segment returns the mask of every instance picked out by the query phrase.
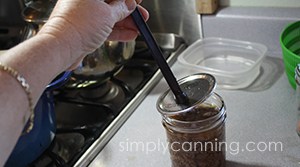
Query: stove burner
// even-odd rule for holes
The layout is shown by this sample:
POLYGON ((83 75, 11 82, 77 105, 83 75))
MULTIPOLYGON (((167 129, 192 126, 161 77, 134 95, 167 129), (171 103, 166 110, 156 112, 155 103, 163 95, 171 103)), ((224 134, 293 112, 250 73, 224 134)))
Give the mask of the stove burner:
MULTIPOLYGON (((109 81, 105 83, 98 86, 99 87, 88 88, 82 89, 79 93, 80 97, 84 98, 82 99, 87 99, 96 100, 102 103, 106 103, 116 98, 118 98, 117 96, 119 95, 120 97, 120 93, 122 93, 120 89, 117 85, 114 85, 109 81)), ((120 100, 122 101, 121 98, 120 100)))
POLYGON ((59 134, 57 134, 56 139, 55 145, 53 151, 54 152, 66 162, 72 158, 76 153, 80 151, 81 147, 84 146, 85 141, 85 137, 82 134, 78 133, 70 133, 68 134, 63 134, 65 135, 59 134))
POLYGON ((76 71, 74 72, 73 76, 78 80, 89 81, 95 81, 95 79, 98 83, 102 83, 107 81, 111 78, 110 77, 116 76, 121 70, 122 72, 123 66, 124 68, 123 64, 118 64, 120 65, 115 66, 113 70, 105 72, 98 75, 94 75, 80 74, 75 73, 76 71))
POLYGON ((101 80, 100 81, 98 80, 88 80, 78 79, 78 78, 73 76, 73 77, 70 78, 69 82, 65 84, 65 88, 73 91, 75 89, 89 88, 97 87, 102 84, 106 82, 106 79, 105 81, 101 80))
POLYGON ((111 92, 111 90, 115 90, 115 87, 108 83, 109 82, 104 82, 106 83, 101 84, 96 87, 94 86, 90 88, 91 87, 82 88, 82 91, 79 92, 80 97, 88 99, 94 99, 103 98, 101 97, 105 98, 105 97, 110 95, 111 94, 113 95, 113 94, 109 92, 111 92))
POLYGON ((56 113, 56 117, 58 132, 72 132, 72 130, 79 130, 86 129, 94 127, 101 127, 113 119, 114 115, 113 110, 108 107, 105 105, 90 103, 79 102, 73 101, 57 101, 55 104, 55 108, 57 112, 56 113))

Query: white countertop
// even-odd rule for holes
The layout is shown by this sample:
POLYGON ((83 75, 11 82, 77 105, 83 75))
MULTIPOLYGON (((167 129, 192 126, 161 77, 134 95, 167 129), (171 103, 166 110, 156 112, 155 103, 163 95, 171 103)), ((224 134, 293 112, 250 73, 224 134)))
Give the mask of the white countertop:
MULTIPOLYGON (((300 139, 295 132, 297 117, 295 92, 288 83, 285 73, 281 73, 279 77, 276 81, 270 88, 259 91, 235 90, 216 90, 223 98, 227 107, 226 137, 227 147, 226 157, 227 161, 227 166, 232 167, 299 167, 300 165, 300 139)), ((166 144, 166 137, 163 126, 161 124, 161 117, 156 108, 156 102, 160 93, 164 92, 168 86, 163 78, 143 101, 110 141, 92 162, 89 167, 166 167, 171 166, 168 152, 165 148, 166 144)), ((178 79, 195 72, 188 70, 177 63, 172 66, 172 69, 178 79)))

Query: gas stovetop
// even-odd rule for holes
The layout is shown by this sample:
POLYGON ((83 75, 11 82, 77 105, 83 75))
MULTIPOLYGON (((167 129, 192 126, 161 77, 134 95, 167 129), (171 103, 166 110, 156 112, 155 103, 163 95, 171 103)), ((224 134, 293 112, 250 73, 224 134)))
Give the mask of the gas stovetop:
MULTIPOLYGON (((57 125, 57 131, 54 139, 49 147, 31 166, 87 166, 102 149, 129 117, 144 98, 162 77, 158 67, 152 57, 151 53, 142 40, 137 39, 135 52, 132 58, 127 62, 116 72, 107 75, 105 81, 85 80, 78 79, 74 76, 71 76, 70 80, 61 88, 55 91, 55 109, 57 125)), ((177 57, 186 47, 183 39, 174 34, 154 34, 157 40, 169 65, 173 64, 177 57)))

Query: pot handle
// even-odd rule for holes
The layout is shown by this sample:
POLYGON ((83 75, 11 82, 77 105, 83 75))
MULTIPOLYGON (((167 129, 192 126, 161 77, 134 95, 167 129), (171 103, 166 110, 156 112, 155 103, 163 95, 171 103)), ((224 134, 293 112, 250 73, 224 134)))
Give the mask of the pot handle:
POLYGON ((60 87, 66 83, 70 77, 72 73, 71 71, 66 71, 64 72, 59 75, 48 85, 47 84, 46 90, 49 91, 47 90, 52 90, 60 87))

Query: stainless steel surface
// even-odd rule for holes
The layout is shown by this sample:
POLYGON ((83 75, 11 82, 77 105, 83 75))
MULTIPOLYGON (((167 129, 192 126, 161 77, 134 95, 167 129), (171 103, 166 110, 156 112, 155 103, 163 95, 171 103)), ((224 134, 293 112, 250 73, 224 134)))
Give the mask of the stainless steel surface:
POLYGON ((171 33, 155 33, 157 34, 153 34, 159 46, 164 50, 172 50, 178 47, 179 44, 182 43, 182 39, 179 35, 171 33))
MULTIPOLYGON (((169 50, 171 51, 177 48, 178 48, 178 46, 185 42, 183 38, 180 36, 176 34, 172 33, 153 33, 153 35, 156 40, 156 41, 162 50, 169 50)), ((146 46, 145 42, 138 42, 137 45, 143 45, 145 48, 146 46)))
POLYGON ((40 0, 36 1, 26 2, 26 6, 23 11, 22 14, 25 21, 34 23, 41 24, 45 23, 48 19, 55 5, 56 1, 54 0, 49 0, 41 1, 43 0, 40 0))
POLYGON ((82 65, 73 71, 77 75, 81 75, 84 77, 98 77, 116 69, 123 65, 124 62, 131 58, 134 52, 135 48, 135 42, 134 40, 132 41, 125 42, 111 41, 106 41, 105 43, 92 53, 86 56, 83 60, 81 64, 82 65))
POLYGON ((38 31, 38 26, 31 24, 29 24, 24 28, 23 33, 21 40, 21 41, 25 41, 25 40, 30 38, 36 35, 38 31))
POLYGON ((198 104, 202 103, 204 101, 211 95, 214 90, 216 86, 216 81, 214 77, 212 75, 204 73, 197 73, 199 74, 190 75, 179 80, 178 82, 182 90, 187 96, 189 101, 188 105, 184 104, 178 104, 174 98, 174 96, 170 90, 165 91, 159 98, 157 102, 157 108, 159 112, 163 115, 170 115, 187 112, 189 111, 198 104))
POLYGON ((150 18, 147 22, 149 26, 153 33, 173 33, 178 34, 184 38, 188 44, 190 44, 201 37, 201 28, 200 15, 196 14, 195 7, 195 2, 186 0, 143 0, 142 5, 148 10, 150 14, 150 18))
MULTIPOLYGON (((77 68, 74 72, 75 74, 84 76, 95 75, 98 77, 106 72, 113 70, 116 66, 121 64, 125 61, 129 59, 133 54, 135 45, 146 47, 144 42, 136 41, 138 42, 132 41, 128 42, 106 41, 105 44, 98 49, 93 53, 85 57, 80 67, 77 68)), ((170 50, 170 51, 175 49, 184 42, 183 38, 176 34, 170 33, 154 33, 153 35, 157 42, 160 47, 164 50, 170 50)))
MULTIPOLYGON (((106 144, 114 135, 129 117, 134 111, 135 109, 141 102, 156 84, 162 77, 162 73, 158 70, 148 82, 131 101, 120 113, 114 120, 105 130, 100 136, 89 148, 81 157, 74 166, 79 167, 83 166, 87 166, 96 156, 104 147, 106 144)), ((168 64, 173 64, 178 56, 186 47, 187 46, 181 45, 176 52, 172 53, 168 59, 167 60, 168 64)))

